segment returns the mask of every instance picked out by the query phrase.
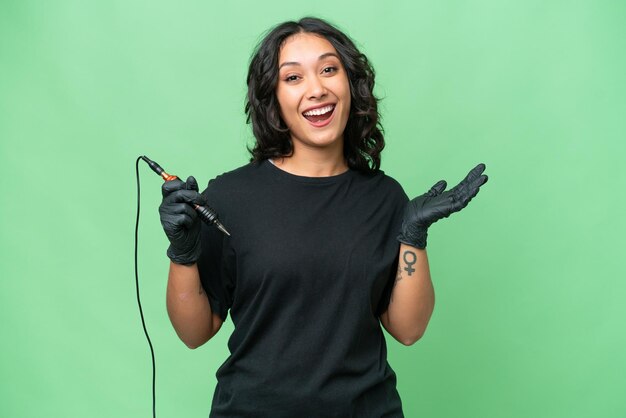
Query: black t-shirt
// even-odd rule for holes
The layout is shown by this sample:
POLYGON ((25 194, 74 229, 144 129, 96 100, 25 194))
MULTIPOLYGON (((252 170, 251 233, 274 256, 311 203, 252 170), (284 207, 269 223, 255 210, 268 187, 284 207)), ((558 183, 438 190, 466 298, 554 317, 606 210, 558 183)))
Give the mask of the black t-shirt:
POLYGON ((251 163, 210 181, 204 193, 232 237, 228 237, 213 227, 202 226, 202 256, 198 263, 201 279, 213 310, 226 320, 229 309, 234 326, 228 345, 231 354, 216 373, 218 381, 212 404, 211 417, 295 418, 350 417, 360 418, 403 417, 401 402, 396 387, 396 375, 387 362, 387 347, 378 317, 387 308, 397 266, 399 244, 396 239, 407 198, 401 186, 382 172, 367 174, 352 170, 331 177, 303 177, 287 173, 266 160, 260 163, 251 163))

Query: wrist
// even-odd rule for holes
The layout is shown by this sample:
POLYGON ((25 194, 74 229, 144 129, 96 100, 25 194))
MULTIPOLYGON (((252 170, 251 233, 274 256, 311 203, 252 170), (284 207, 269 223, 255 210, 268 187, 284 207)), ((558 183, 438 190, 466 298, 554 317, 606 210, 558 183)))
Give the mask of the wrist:
POLYGON ((181 265, 190 266, 196 263, 200 256, 201 250, 199 244, 188 251, 184 252, 178 251, 174 246, 170 245, 167 251, 167 255, 173 263, 181 265))
POLYGON ((397 238, 398 241, 405 244, 421 249, 425 249, 427 244, 428 228, 417 225, 413 225, 407 226, 403 225, 402 231, 400 233, 397 238))

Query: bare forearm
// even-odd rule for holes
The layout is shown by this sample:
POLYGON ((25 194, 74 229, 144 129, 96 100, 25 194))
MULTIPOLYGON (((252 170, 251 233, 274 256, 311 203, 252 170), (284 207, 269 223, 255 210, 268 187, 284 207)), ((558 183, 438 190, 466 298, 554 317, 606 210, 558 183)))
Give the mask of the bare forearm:
POLYGON ((434 291, 431 279, 426 250, 419 249, 402 243, 400 248, 398 269, 395 282, 386 316, 388 331, 397 339, 407 345, 414 343, 423 335, 426 329, 434 308, 434 291))
POLYGON ((195 348, 203 344, 213 336, 212 327, 212 314, 210 304, 201 284, 197 264, 190 266, 181 265, 171 262, 169 273, 167 291, 167 310, 171 322, 180 339, 190 348, 195 348))

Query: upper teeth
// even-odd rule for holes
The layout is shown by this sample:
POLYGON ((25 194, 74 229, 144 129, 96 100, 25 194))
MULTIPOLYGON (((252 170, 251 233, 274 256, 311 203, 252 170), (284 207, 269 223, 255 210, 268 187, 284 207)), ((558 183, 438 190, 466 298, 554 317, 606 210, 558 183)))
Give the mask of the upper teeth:
POLYGON ((311 110, 303 113, 303 115, 308 116, 317 115, 321 115, 326 113, 329 112, 334 109, 334 105, 329 105, 324 107, 311 110))

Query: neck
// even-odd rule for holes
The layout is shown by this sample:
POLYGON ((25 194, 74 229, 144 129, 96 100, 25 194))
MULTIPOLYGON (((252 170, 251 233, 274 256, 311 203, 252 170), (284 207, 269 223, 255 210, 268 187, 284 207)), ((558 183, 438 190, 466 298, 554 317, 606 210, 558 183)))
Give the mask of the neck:
POLYGON ((287 157, 276 158, 272 160, 275 165, 281 169, 291 174, 309 177, 326 177, 341 174, 348 170, 348 166, 343 154, 343 148, 338 149, 316 148, 294 147, 294 151, 292 155, 287 157))

